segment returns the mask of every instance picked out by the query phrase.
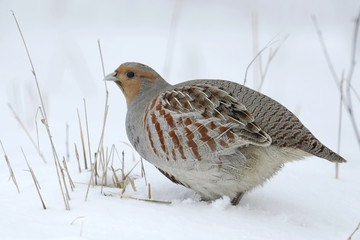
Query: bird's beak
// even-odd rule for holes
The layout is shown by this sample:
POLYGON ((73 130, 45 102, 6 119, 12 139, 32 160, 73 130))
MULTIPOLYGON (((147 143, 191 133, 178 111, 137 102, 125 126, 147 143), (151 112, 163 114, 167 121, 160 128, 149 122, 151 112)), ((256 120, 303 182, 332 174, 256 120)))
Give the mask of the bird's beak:
POLYGON ((109 74, 104 77, 104 80, 107 81, 118 81, 120 80, 116 77, 117 73, 118 72, 113 72, 109 74))

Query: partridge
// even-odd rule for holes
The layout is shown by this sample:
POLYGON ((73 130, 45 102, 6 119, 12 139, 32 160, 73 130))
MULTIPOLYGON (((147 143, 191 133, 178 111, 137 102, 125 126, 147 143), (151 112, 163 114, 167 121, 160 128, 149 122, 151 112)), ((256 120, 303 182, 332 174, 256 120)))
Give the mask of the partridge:
POLYGON ((190 188, 199 193, 202 199, 211 200, 226 196, 230 197, 233 205, 238 204, 244 193, 262 184, 280 170, 286 162, 297 160, 313 155, 334 162, 346 162, 346 160, 322 144, 299 120, 293 113, 276 101, 265 95, 239 84, 223 80, 193 80, 174 85, 169 84, 156 72, 151 68, 140 63, 128 62, 119 66, 115 71, 106 76, 105 80, 114 81, 121 89, 126 99, 127 104, 126 129, 129 140, 139 154, 157 168, 167 177, 174 182, 190 188))

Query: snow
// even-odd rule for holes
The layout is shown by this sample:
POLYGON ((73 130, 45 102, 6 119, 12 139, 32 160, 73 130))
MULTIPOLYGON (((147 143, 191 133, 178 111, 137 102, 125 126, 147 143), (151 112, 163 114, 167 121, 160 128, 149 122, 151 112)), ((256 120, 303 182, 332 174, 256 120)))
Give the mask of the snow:
MULTIPOLYGON (((85 130, 84 98, 87 106, 92 153, 98 146, 102 128, 105 99, 103 78, 97 42, 100 38, 107 74, 123 62, 134 61, 146 63, 163 75, 170 24, 175 1, 103 1, 90 3, 86 1, 19 1, 0 1, 0 110, 1 114, 0 135, 20 188, 20 194, 9 177, 8 168, 0 149, 0 239, 232 239, 347 239, 360 221, 360 207, 359 174, 360 170, 359 151, 348 116, 344 111, 341 153, 349 162, 340 166, 340 179, 334 179, 334 165, 322 159, 314 157, 301 161, 287 164, 282 171, 265 184, 246 194, 238 206, 231 206, 227 197, 211 202, 202 202, 194 191, 172 183, 148 163, 144 163, 147 179, 151 186, 152 199, 170 203, 157 203, 120 197, 121 190, 112 186, 110 176, 102 192, 100 186, 90 187, 87 202, 85 197, 91 173, 85 170, 81 156, 82 173, 78 172, 73 143, 82 151, 76 110, 78 109, 85 130), (10 10, 15 12, 27 42, 39 81, 55 146, 60 157, 66 156, 66 124, 69 124, 70 173, 76 187, 70 194, 70 211, 66 211, 60 191, 48 138, 38 115, 40 147, 49 163, 44 164, 7 105, 11 104, 35 140, 36 138, 35 117, 39 102, 35 83, 26 54, 10 10), (43 210, 32 179, 20 149, 21 145, 41 187, 41 194, 48 209, 43 210)), ((338 74, 349 69, 351 35, 354 19, 360 6, 357 1, 264 1, 182 1, 173 52, 171 68, 166 77, 172 83, 199 78, 219 78, 242 82, 246 68, 253 56, 251 14, 256 12, 259 18, 259 49, 275 37, 279 41, 290 34, 271 64, 262 91, 297 113, 302 121, 321 141, 334 150, 337 146, 339 95, 326 63, 310 15, 315 14, 324 35, 326 43, 338 74)), ((124 126, 126 107, 125 101, 118 87, 109 84, 109 113, 105 134, 104 147, 115 144, 119 152, 125 151, 125 167, 128 172, 139 160, 138 154, 132 159, 133 150, 123 142, 128 142, 124 126)), ((131 174, 135 179, 136 192, 128 186, 125 195, 135 198, 148 199, 148 189, 138 164, 131 174)), ((359 77, 360 71, 357 65, 353 82, 355 89, 360 89, 359 77)), ((247 86, 257 88, 250 68, 247 86)), ((114 166, 119 169, 122 163, 116 158, 114 166)), ((360 233, 356 232, 352 239, 360 239, 360 233)), ((263 62, 267 57, 268 52, 264 52, 263 62)), ((356 120, 360 117, 355 107, 356 120)))

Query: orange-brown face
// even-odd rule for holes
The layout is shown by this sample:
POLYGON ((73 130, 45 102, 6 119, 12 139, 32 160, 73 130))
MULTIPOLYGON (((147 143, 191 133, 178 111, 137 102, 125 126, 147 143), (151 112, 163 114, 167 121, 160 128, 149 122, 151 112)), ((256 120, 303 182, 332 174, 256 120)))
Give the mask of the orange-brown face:
POLYGON ((128 105, 136 98, 139 93, 143 83, 142 84, 141 78, 145 78, 149 80, 150 81, 156 81, 157 79, 155 75, 153 73, 149 72, 145 72, 135 68, 127 66, 123 64, 122 63, 115 71, 113 76, 117 78, 119 80, 115 80, 115 82, 121 89, 123 93, 124 94, 128 105))

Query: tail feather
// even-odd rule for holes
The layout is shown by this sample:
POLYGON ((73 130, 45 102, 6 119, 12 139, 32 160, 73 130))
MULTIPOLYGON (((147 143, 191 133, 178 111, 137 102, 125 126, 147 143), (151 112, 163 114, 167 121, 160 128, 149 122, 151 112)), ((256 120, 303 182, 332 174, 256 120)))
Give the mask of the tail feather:
POLYGON ((342 163, 348 162, 345 159, 338 154, 334 152, 325 146, 326 145, 321 144, 321 145, 318 149, 308 152, 316 156, 327 160, 331 162, 342 163))

